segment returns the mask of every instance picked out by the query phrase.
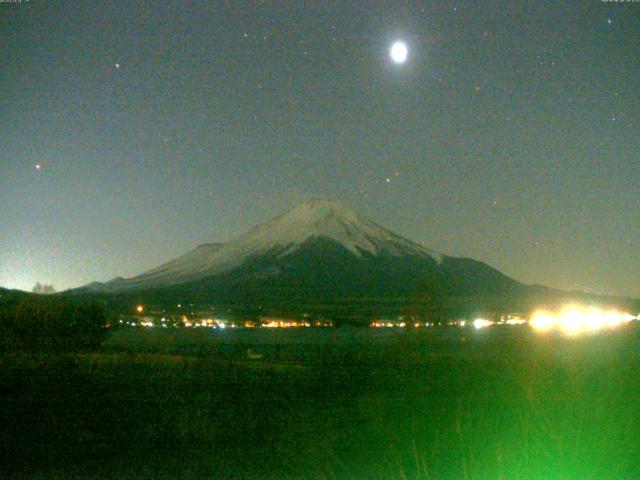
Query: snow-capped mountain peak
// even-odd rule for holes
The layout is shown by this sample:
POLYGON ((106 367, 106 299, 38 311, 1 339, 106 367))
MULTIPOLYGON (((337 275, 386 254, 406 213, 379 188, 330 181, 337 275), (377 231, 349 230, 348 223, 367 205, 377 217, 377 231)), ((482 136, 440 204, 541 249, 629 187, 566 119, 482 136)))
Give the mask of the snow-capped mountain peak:
MULTIPOLYGON (((110 284, 112 288, 119 289, 167 286, 184 283, 223 273, 241 265, 248 259, 276 251, 281 257, 300 249, 307 241, 322 238, 334 241, 359 258, 366 254, 374 256, 385 255, 400 257, 406 256, 430 258, 439 263, 442 259, 441 255, 424 248, 387 230, 340 202, 320 199, 312 199, 304 202, 286 213, 255 227, 232 241, 222 244, 205 244, 167 263, 136 277, 110 284)), ((109 288, 110 282, 104 285, 109 288)))
POLYGON ((410 255, 430 255, 436 257, 437 255, 381 227, 340 202, 321 199, 312 199, 304 202, 288 212, 251 230, 239 240, 247 247, 256 251, 264 251, 280 246, 289 245, 287 252, 293 251, 304 242, 313 237, 324 237, 335 241, 357 256, 361 256, 365 251, 375 256, 385 252, 393 256, 410 255))

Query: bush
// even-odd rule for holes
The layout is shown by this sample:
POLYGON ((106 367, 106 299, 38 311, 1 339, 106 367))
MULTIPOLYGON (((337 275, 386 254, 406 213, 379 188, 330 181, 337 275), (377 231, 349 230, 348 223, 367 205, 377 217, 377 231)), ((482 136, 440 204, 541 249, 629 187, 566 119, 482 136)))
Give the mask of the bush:
POLYGON ((96 303, 75 302, 65 298, 55 297, 28 296, 6 301, 0 304, 0 347, 4 350, 47 351, 92 350, 98 347, 104 338, 106 331, 106 322, 104 309, 96 303))

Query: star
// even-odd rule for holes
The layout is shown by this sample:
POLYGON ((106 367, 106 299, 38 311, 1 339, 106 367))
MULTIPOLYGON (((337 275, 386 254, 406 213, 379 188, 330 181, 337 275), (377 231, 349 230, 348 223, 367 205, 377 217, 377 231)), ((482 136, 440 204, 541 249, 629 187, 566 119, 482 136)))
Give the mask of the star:
POLYGON ((610 26, 612 24, 612 20, 611 19, 607 19, 607 22, 610 26))
POLYGON ((120 68, 120 64, 119 63, 115 63, 115 68, 118 69, 120 68))
POLYGON ((36 164, 35 167, 37 171, 40 171, 41 167, 41 166, 40 164, 36 164))

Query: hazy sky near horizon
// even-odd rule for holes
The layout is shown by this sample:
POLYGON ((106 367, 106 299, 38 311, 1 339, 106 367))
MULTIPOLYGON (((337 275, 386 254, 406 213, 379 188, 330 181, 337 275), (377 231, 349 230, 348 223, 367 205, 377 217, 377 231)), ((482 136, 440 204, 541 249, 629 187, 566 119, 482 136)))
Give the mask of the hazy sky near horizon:
POLYGON ((143 272, 206 242, 225 241, 313 196, 342 200, 386 228, 443 253, 480 259, 520 281, 570 289, 640 296, 640 4, 601 1, 357 2, 33 1, 0 5, 0 286, 30 290, 38 280, 63 289, 143 272), (397 39, 408 45, 407 62, 395 65, 388 52, 397 39))

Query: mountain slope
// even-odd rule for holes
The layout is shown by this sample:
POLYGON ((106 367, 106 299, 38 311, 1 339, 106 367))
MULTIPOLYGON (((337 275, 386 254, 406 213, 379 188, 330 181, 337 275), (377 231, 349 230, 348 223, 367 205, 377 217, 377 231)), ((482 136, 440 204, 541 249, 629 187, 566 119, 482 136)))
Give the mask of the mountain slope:
POLYGON ((389 298, 421 296, 440 297, 451 295, 489 295, 510 290, 517 287, 518 283, 481 262, 444 256, 438 261, 427 255, 393 255, 384 251, 376 255, 366 252, 356 255, 337 242, 327 237, 319 236, 308 239, 291 252, 274 249, 265 254, 251 257, 240 266, 224 273, 178 286, 178 290, 202 300, 213 297, 217 300, 232 299, 237 302, 259 301, 264 303, 293 301, 318 303, 371 298, 389 298))

